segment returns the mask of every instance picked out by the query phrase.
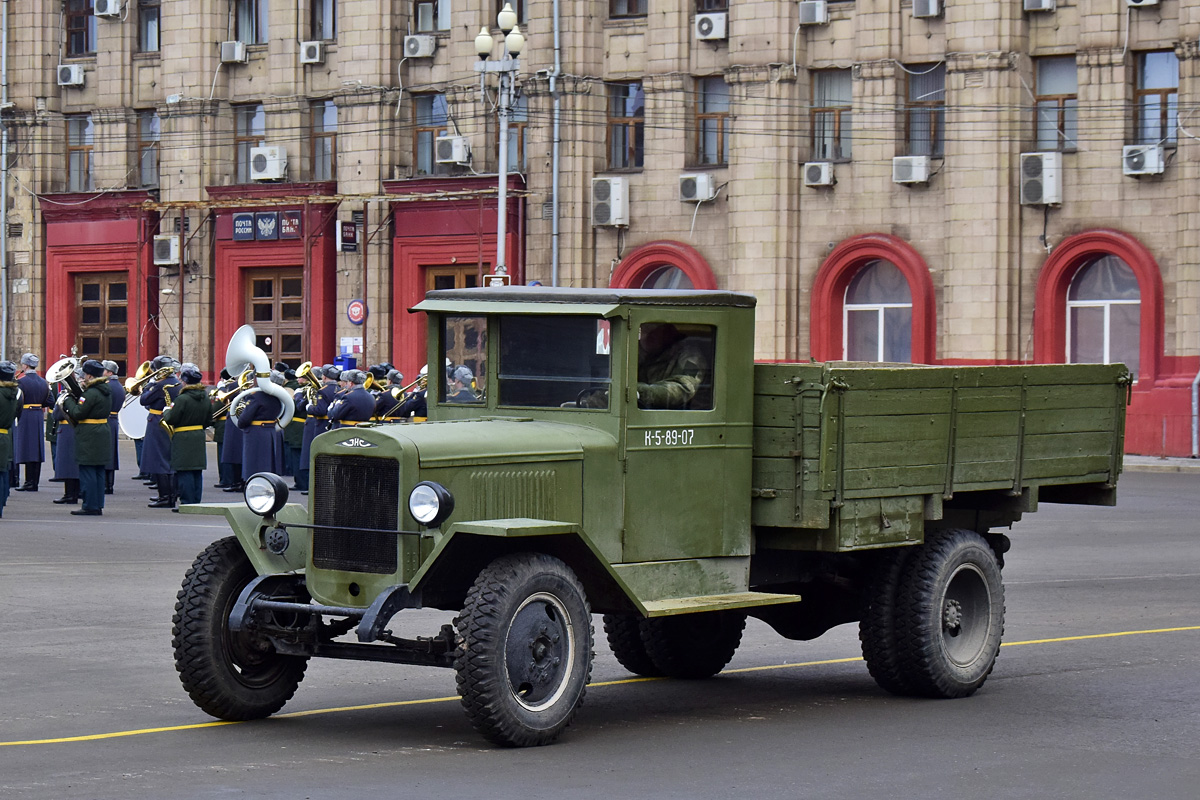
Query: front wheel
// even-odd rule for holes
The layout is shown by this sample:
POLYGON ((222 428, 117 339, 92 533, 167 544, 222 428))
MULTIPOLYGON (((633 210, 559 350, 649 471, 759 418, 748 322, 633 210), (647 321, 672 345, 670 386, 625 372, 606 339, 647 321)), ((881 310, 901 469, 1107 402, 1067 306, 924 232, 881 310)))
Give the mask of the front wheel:
POLYGON ((307 658, 277 654, 268 640, 244 631, 234 636, 228 628, 229 615, 242 590, 257 574, 235 536, 212 543, 197 557, 186 574, 177 598, 172 629, 175 664, 185 690, 200 709, 219 719, 241 721, 265 717, 279 710, 293 696, 306 670, 307 658))
POLYGON ((540 553, 522 553, 500 557, 483 569, 473 584, 455 624, 461 643, 454 662, 460 699, 472 724, 488 741, 505 746, 530 746, 550 744, 562 733, 582 703, 591 671, 593 645, 590 610, 581 584, 572 570, 560 560, 540 553))
POLYGON ((1004 622, 1004 592, 998 558, 985 539, 975 531, 952 529, 933 534, 904 564, 897 601, 895 624, 896 657, 912 694, 943 698, 967 697, 975 692, 991 673, 1001 644, 1004 622))

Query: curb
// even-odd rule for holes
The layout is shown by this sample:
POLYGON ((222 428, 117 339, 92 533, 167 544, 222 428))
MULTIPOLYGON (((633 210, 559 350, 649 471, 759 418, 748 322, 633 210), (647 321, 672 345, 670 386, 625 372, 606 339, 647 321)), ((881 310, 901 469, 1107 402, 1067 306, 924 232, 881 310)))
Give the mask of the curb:
POLYGON ((1132 461, 1125 459, 1122 471, 1128 472, 1149 473, 1177 473, 1200 474, 1200 459, 1178 458, 1166 459, 1148 458, 1146 460, 1132 461))

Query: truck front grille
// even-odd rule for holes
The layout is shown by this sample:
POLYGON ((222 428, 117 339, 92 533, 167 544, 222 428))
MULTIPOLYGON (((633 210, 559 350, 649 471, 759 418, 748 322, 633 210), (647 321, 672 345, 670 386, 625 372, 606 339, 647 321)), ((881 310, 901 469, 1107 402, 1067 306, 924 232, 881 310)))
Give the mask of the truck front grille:
POLYGON ((314 568, 370 573, 390 574, 396 572, 398 560, 398 537, 395 533, 348 530, 344 528, 368 528, 386 531, 397 531, 400 475, 399 464, 396 459, 321 454, 316 457, 315 468, 312 474, 310 503, 313 511, 312 560, 314 568))

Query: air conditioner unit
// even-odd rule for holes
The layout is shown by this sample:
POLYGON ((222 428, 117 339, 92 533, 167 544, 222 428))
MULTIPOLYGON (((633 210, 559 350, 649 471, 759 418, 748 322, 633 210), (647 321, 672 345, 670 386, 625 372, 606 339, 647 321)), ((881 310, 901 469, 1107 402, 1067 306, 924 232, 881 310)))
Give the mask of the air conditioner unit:
POLYGON ((930 176, 930 156, 899 156, 893 158, 893 182, 899 184, 906 184, 927 183, 930 176))
POLYGON ((914 18, 935 18, 940 16, 942 12, 942 7, 941 0, 912 0, 912 14, 914 18))
POLYGON ((94 15, 98 17, 119 17, 121 13, 121 4, 120 0, 94 0, 94 15))
POLYGON ((832 162, 822 161, 824 162, 808 162, 804 164, 803 175, 805 185, 813 187, 832 186, 835 182, 832 162))
POLYGON ((57 69, 57 82, 59 86, 83 86, 85 81, 85 74, 83 65, 74 64, 70 65, 64 65, 60 64, 57 69))
POLYGON ((469 164, 471 160, 471 152, 468 138, 463 136, 443 136, 435 138, 435 159, 437 163, 464 165, 469 164))
POLYGON ((1055 12, 1056 6, 1056 0, 1023 0, 1023 9, 1028 12, 1043 11, 1055 12))
POLYGON ((613 177, 597 177, 592 179, 591 190, 592 226, 629 226, 629 203, 628 178, 621 176, 613 177))
POLYGON ((826 0, 802 0, 799 3, 799 24, 804 25, 819 25, 828 23, 828 6, 826 0))
POLYGON ((247 54, 246 45, 244 42, 236 41, 225 41, 220 43, 220 59, 221 63, 247 63, 247 54))
POLYGON ((1137 8, 1155 6, 1159 5, 1159 0, 1126 0, 1126 6, 1137 8))
POLYGON ((679 197, 682 202, 701 202, 713 200, 716 195, 716 187, 714 178, 711 173, 680 174, 679 183, 679 197))
POLYGON ((178 235, 174 234, 154 235, 153 246, 153 264, 158 265, 176 265, 180 263, 180 243, 178 235))
POLYGON ((437 37, 433 35, 409 35, 404 37, 404 56, 408 58, 424 58, 433 57, 437 48, 437 37))
POLYGON ((1062 155, 1059 151, 1023 153, 1020 156, 1020 203, 1024 205, 1043 205, 1058 204, 1062 202, 1062 155))
POLYGON ((1123 173, 1130 176, 1151 175, 1162 174, 1165 169, 1164 147, 1160 145, 1131 145, 1123 147, 1122 163, 1123 173))
POLYGON ((277 146, 259 146, 250 148, 250 176, 252 180, 260 181, 281 179, 285 177, 287 162, 287 154, 283 147, 277 146))
POLYGON ((299 60, 301 64, 323 64, 325 60, 325 46, 323 41, 306 41, 300 43, 300 55, 299 60))
POLYGON ((709 41, 727 39, 727 27, 728 17, 727 13, 705 13, 696 15, 694 25, 695 35, 698 40, 709 41))

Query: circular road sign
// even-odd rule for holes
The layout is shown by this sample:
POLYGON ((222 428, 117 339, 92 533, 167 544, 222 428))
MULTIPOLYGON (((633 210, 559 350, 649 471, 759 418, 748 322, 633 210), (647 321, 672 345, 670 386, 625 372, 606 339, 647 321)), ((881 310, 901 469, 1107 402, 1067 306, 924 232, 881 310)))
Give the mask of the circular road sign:
POLYGON ((347 309, 347 316, 350 322, 356 325, 361 325, 364 321, 367 314, 367 310, 365 304, 362 300, 356 299, 349 302, 347 309))

